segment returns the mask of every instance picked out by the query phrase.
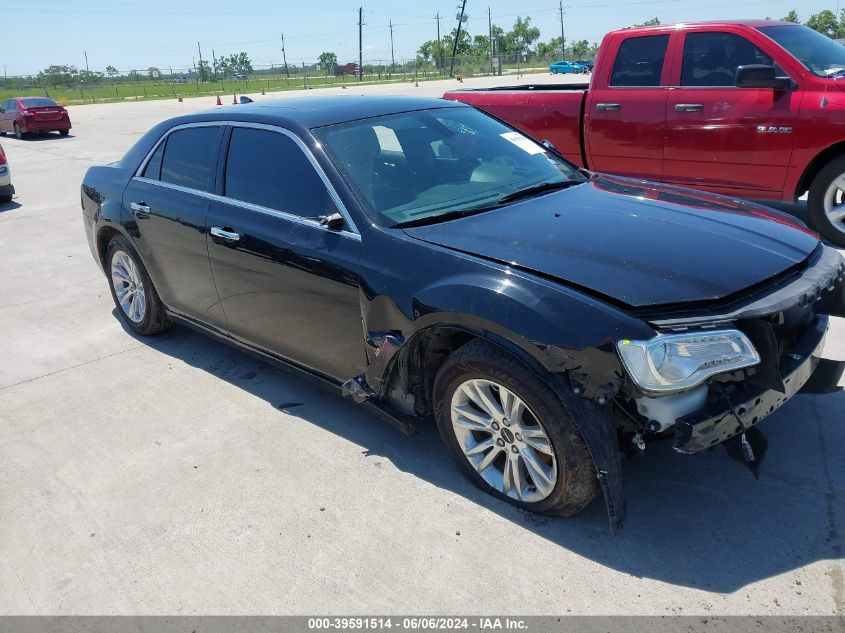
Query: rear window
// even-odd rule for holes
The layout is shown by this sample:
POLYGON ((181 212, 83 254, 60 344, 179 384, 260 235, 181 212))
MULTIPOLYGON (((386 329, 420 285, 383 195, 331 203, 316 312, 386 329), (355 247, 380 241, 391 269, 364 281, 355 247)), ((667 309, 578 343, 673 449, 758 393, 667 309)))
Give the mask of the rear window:
POLYGON ((611 86, 649 87, 661 85, 662 70, 669 39, 669 34, 649 36, 632 37, 622 42, 617 54, 610 81, 611 86))
POLYGON ((217 155, 217 143, 220 127, 197 127, 178 130, 168 136, 161 164, 161 181, 184 187, 205 191, 210 191, 212 167, 217 155))
POLYGON ((25 108, 42 107, 58 107, 58 104, 54 100, 47 98, 28 98, 20 100, 22 104, 25 108))

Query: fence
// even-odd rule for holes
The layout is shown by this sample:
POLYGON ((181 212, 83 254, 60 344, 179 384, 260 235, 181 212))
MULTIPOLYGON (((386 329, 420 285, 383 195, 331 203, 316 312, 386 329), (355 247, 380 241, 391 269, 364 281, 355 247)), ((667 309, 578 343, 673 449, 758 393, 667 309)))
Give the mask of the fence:
POLYGON ((302 62, 277 65, 254 66, 249 73, 222 72, 210 67, 194 68, 176 67, 120 70, 111 69, 111 73, 80 71, 46 75, 3 77, 0 81, 0 96, 4 99, 25 94, 47 96, 68 104, 158 99, 220 94, 268 92, 299 89, 307 89, 366 83, 384 83, 406 81, 423 81, 454 76, 470 77, 497 74, 546 71, 553 58, 530 55, 498 55, 494 57, 487 56, 444 58, 437 60, 416 59, 412 60, 364 60, 362 76, 345 71, 358 64, 338 66, 302 62))

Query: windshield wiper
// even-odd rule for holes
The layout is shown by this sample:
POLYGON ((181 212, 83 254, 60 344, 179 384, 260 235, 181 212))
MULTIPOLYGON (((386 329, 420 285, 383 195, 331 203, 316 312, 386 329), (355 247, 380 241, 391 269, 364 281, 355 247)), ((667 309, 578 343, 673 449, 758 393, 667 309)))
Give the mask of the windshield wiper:
POLYGON ((390 228, 407 228, 428 225, 472 215, 493 209, 500 205, 496 204, 451 211, 445 213, 426 216, 414 219, 407 220, 393 224, 390 228))
POLYGON ((503 204, 520 199, 529 197, 555 190, 564 189, 587 181, 578 179, 576 180, 569 180, 545 182, 518 190, 502 196, 498 200, 498 204, 503 204))

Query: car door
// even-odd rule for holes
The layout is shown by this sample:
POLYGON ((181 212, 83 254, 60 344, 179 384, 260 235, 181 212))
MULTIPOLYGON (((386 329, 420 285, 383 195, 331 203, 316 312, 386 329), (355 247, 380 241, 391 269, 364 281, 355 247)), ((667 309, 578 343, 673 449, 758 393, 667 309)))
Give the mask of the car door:
POLYGON ((177 312, 215 326, 225 326, 226 321, 212 277, 206 243, 207 219, 221 141, 224 129, 223 125, 201 123, 173 128, 161 139, 125 190, 123 201, 127 227, 150 273, 159 295, 167 306, 177 312))
POLYGON ((613 60, 612 64, 602 64, 601 75, 594 78, 585 113, 586 147, 590 168, 597 171, 656 180, 662 176, 663 148, 665 121, 665 106, 668 94, 668 65, 664 64, 670 40, 670 34, 625 37, 614 50, 611 44, 608 61, 613 60))
POLYGON ((8 100, 0 104, 0 132, 9 132, 9 127, 7 123, 9 104, 9 100, 8 100))
MULTIPOLYGON (((741 192, 753 195, 754 191, 781 192, 792 154, 801 95, 799 90, 746 87, 735 87, 735 77, 737 66, 756 64, 776 66, 768 54, 740 33, 720 31, 688 31, 679 50, 683 57, 676 66, 667 104, 667 124, 664 157, 664 180, 691 186, 704 185, 724 193, 741 192)), ((787 73, 777 69, 780 76, 787 73)))
POLYGON ((231 130, 220 187, 209 216, 209 257, 231 334, 241 340, 342 382, 362 372, 366 364, 359 290, 359 264, 362 242, 342 205, 303 143, 288 130, 266 126, 233 126, 231 130), (344 215, 343 228, 328 228, 316 219, 340 212, 344 215))

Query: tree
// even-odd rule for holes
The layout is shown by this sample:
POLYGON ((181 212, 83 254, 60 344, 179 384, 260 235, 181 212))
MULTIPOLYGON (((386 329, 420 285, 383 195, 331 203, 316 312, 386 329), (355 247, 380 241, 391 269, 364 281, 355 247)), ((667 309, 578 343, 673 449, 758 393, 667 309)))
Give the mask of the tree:
POLYGON ((653 18, 648 20, 643 23, 634 25, 635 27, 656 26, 661 24, 659 18, 655 17, 653 18))
POLYGON ((336 54, 333 52, 322 52, 319 57, 319 62, 321 67, 326 74, 333 74, 334 70, 338 63, 336 54))
MULTIPOLYGON (((460 34, 457 47, 455 51, 455 55, 469 55, 472 51, 472 39, 465 29, 462 28, 460 34)), ((445 56, 451 56, 454 46, 457 28, 443 37, 443 47, 445 51, 445 56)))
POLYGON ((512 51, 521 54, 527 52, 534 42, 538 40, 540 36, 540 32, 539 28, 530 26, 532 18, 528 17, 524 19, 518 16, 512 30, 506 35, 506 39, 513 45, 512 51))
POLYGON ((160 77, 161 73, 160 69, 156 67, 150 66, 152 67, 148 67, 147 72, 149 78, 152 79, 156 79, 160 77))
POLYGON ((799 16, 795 10, 790 10, 788 14, 781 20, 796 23, 800 23, 799 16))
POLYGON ((236 54, 232 54, 227 57, 221 59, 221 63, 224 63, 226 70, 230 71, 235 74, 240 74, 247 75, 253 73, 254 71, 251 61, 247 53, 243 52, 236 54))
POLYGON ((199 75, 200 82, 205 82, 210 80, 211 76, 211 63, 207 60, 200 60, 197 64, 197 71, 199 75))
POLYGON ((108 65, 105 70, 105 74, 109 77, 113 79, 115 77, 119 74, 119 72, 114 66, 108 65))
POLYGON ((835 15, 832 11, 825 9, 818 13, 810 16, 806 23, 808 27, 832 38, 839 37, 843 31, 840 24, 835 15))
POLYGON ((584 59, 588 57, 591 52, 591 48, 589 42, 586 40, 581 40, 573 43, 571 49, 573 57, 577 59, 584 59))
POLYGON ((38 77, 42 82, 48 83, 55 87, 63 86, 68 86, 76 82, 79 74, 77 68, 71 65, 52 65, 39 72, 38 77))
POLYGON ((536 46, 536 53, 538 57, 546 59, 556 58, 561 55, 561 37, 556 37, 547 42, 538 42, 536 46))

